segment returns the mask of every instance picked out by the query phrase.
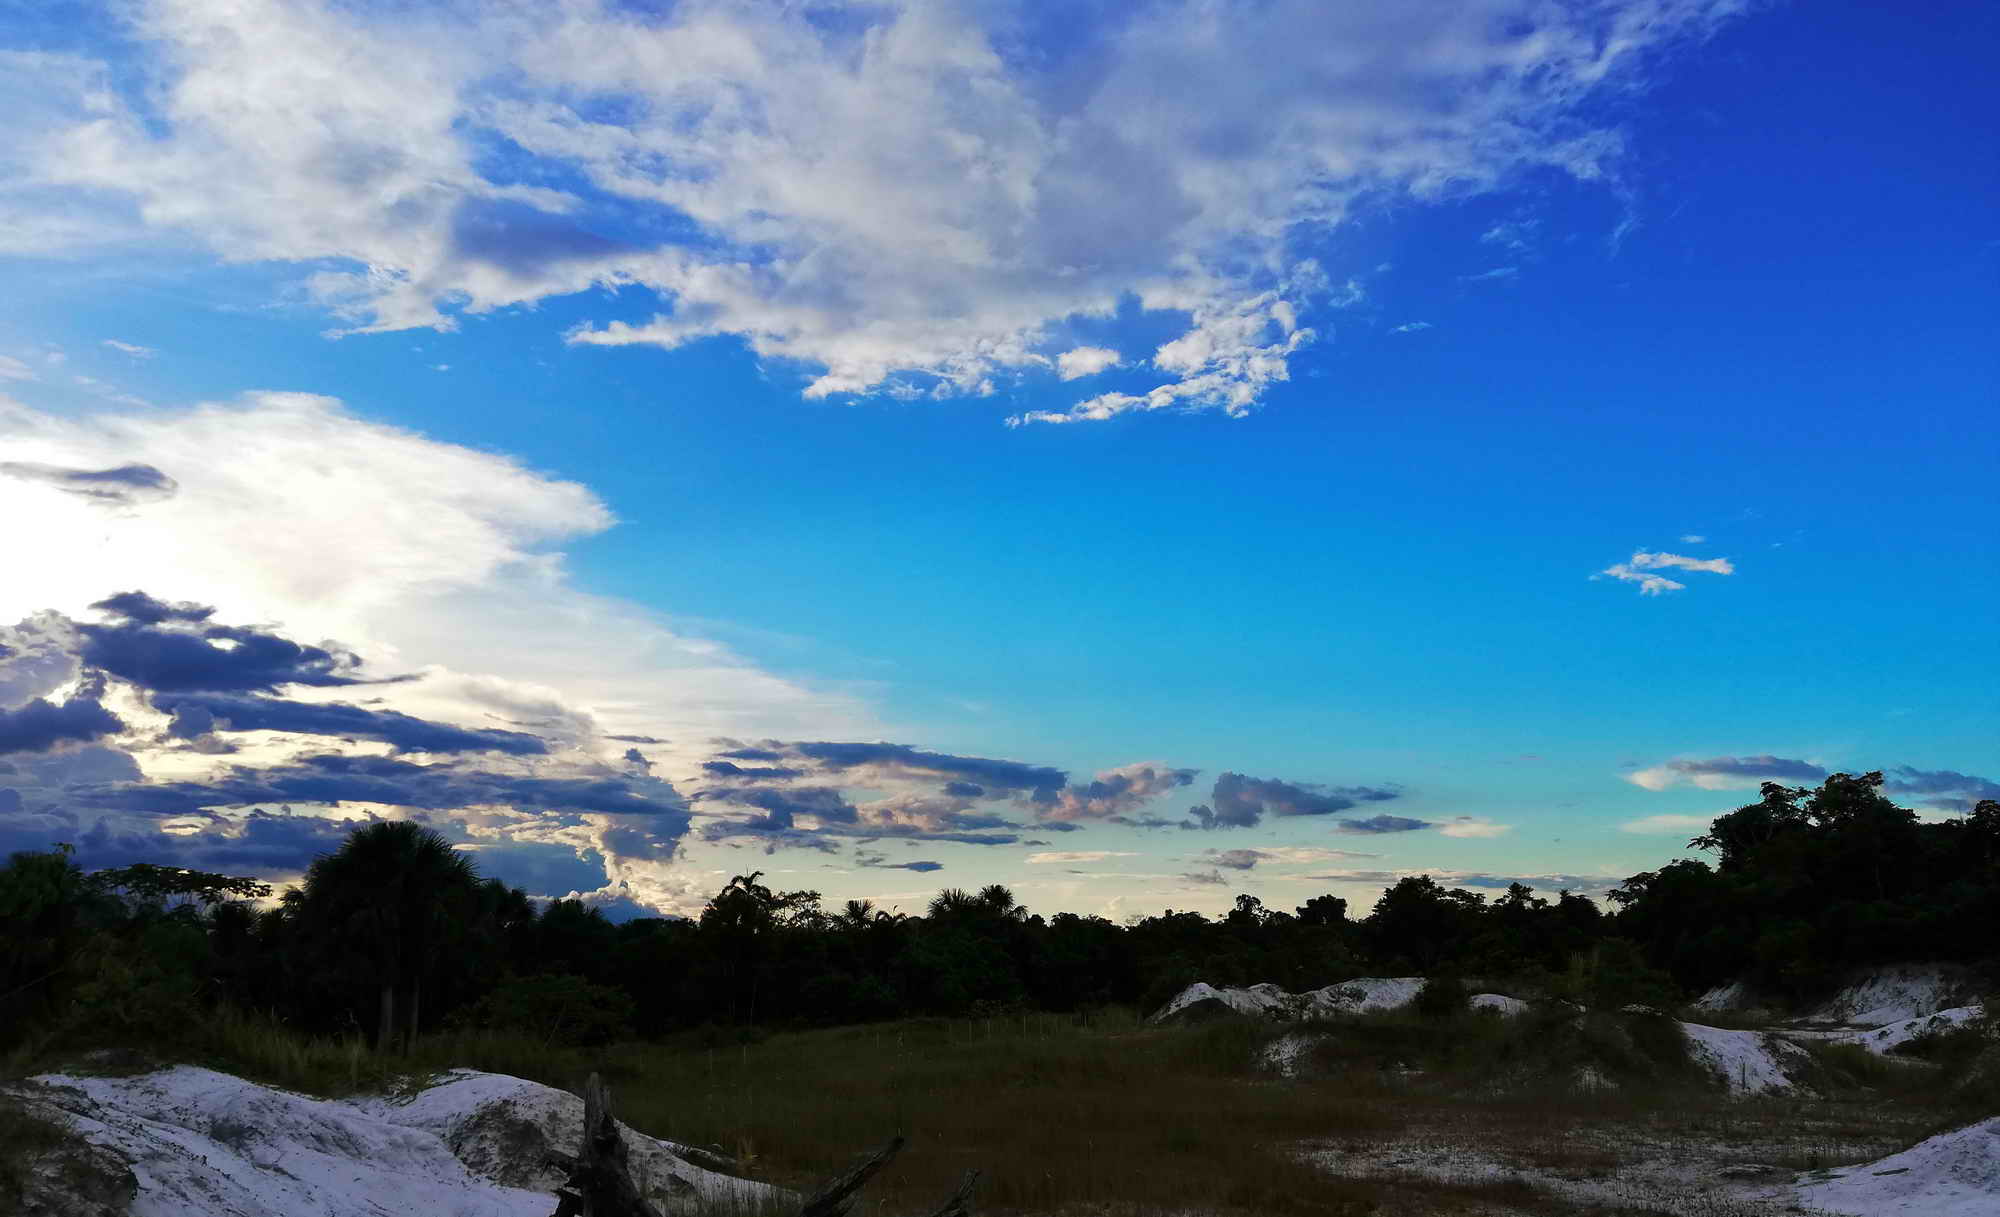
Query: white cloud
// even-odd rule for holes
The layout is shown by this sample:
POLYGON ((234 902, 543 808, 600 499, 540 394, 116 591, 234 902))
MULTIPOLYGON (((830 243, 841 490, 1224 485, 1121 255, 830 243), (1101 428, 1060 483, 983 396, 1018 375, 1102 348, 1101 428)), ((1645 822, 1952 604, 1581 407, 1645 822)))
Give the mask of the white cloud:
POLYGON ((140 345, 129 343, 114 339, 103 339, 101 345, 107 348, 118 351, 134 358, 147 359, 154 357, 157 353, 156 349, 140 345))
POLYGON ((1715 817, 1711 816, 1668 813, 1650 816, 1626 822, 1620 825, 1620 831, 1645 835, 1671 835, 1698 834, 1706 831, 1715 817))
POLYGON ((1390 332, 1394 334, 1403 334, 1419 332, 1435 328, 1431 322, 1418 320, 1395 326, 1390 332))
MULTIPOLYGON (((873 727, 873 718, 844 693, 813 690, 756 669, 711 640, 685 634, 636 604, 584 593, 569 582, 558 545, 612 527, 613 515, 589 489, 531 470, 510 459, 357 418, 332 398, 264 391, 185 410, 59 417, 0 400, 0 441, 25 462, 80 470, 147 464, 179 484, 172 497, 116 514, 39 482, 0 477, 0 515, 39 521, 11 539, 0 585, 0 620, 52 608, 75 614, 112 591, 133 590, 216 605, 222 620, 278 622, 293 637, 338 639, 383 668, 434 673, 398 696, 449 699, 476 721, 518 698, 586 709, 606 731, 691 739, 731 733, 816 738, 873 727)), ((439 713, 444 707, 418 704, 411 713, 439 713)))
POLYGON ((1665 552, 1653 553, 1638 551, 1631 556, 1630 565, 1638 569, 1652 569, 1673 568, 1696 572, 1706 572, 1727 575, 1735 573, 1735 568, 1728 558, 1698 559, 1665 552))
MULTIPOLYGON (((532 730, 550 742, 550 756, 518 761, 550 776, 592 778, 619 771, 620 734, 655 737, 646 754, 674 781, 693 775, 712 736, 778 733, 801 738, 850 738, 881 734, 881 726, 858 697, 776 676, 634 604, 581 591, 568 580, 559 546, 613 526, 611 511, 588 489, 493 455, 357 418, 332 398, 262 391, 193 409, 60 417, 0 399, 0 445, 25 469, 120 471, 147 476, 160 492, 116 502, 65 492, 60 478, 0 476, 0 516, 37 521, 11 538, 0 574, 0 622, 51 609, 76 616, 110 593, 133 590, 217 606, 218 621, 275 623, 289 638, 334 641, 361 654, 375 674, 419 674, 423 679, 371 689, 383 708, 466 726, 532 730)), ((619 815, 584 815, 568 826, 508 813, 506 839, 600 850, 612 883, 658 907, 692 911, 701 901, 671 852, 649 845, 645 824, 619 815)), ((134 745, 148 778, 199 778, 218 758, 134 745)), ((269 762, 279 741, 219 762, 269 762)), ((477 836, 479 816, 452 814, 477 836)))
POLYGON ((1680 539, 1683 544, 1700 544, 1705 543, 1707 539, 1704 535, 1698 534, 1683 534, 1680 539))
POLYGON ((38 379, 34 371, 22 361, 8 356, 0 355, 0 380, 31 381, 38 379))
POLYGON ((1096 374, 1116 365, 1121 357, 1117 351, 1105 347, 1084 346, 1074 348, 1061 354, 1057 360, 1060 379, 1067 381, 1096 374))
POLYGON ((1517 277, 1519 273, 1519 266, 1502 266, 1461 277, 1465 282, 1486 282, 1510 279, 1517 277))
POLYGON ((1671 591, 1685 590, 1686 585, 1675 580, 1635 570, 1626 563, 1616 563, 1593 576, 1593 579, 1607 577, 1622 581, 1637 583, 1641 595, 1656 596, 1671 591))
POLYGON ((1457 838, 1482 839, 1496 838, 1512 831, 1512 826, 1496 823, 1484 817, 1458 816, 1439 825, 1440 835, 1457 838))
POLYGON ((1060 366, 1074 318, 1109 318, 1125 299, 1189 325, 1151 357, 1163 383, 1145 394, 1099 396, 1050 422, 1161 408, 1250 409, 1314 333, 1300 315, 1344 299, 1302 268, 1300 243, 1339 225, 1361 198, 1434 199, 1494 188, 1540 166, 1601 180, 1619 160, 1620 138, 1587 117, 1591 99, 1643 85, 1648 59, 1701 38, 1740 7, 1738 0, 1635 0, 1553 7, 1522 0, 1399 0, 1337 6, 1284 0, 1246 10, 1175 0, 1127 11, 1054 54, 1022 53, 1021 32, 1048 20, 1035 4, 802 6, 770 0, 692 0, 655 13, 598 0, 549 5, 513 0, 419 11, 302 0, 134 0, 131 62, 13 53, 0 92, 11 119, 0 149, 0 228, 39 253, 120 250, 137 241, 197 242, 225 260, 310 265, 306 288, 350 330, 450 327, 459 311, 476 313, 600 286, 644 285, 664 302, 651 321, 584 325, 577 343, 674 345, 724 334, 813 370, 808 395, 872 391, 924 377, 941 393, 991 393, 998 376, 1060 366), (672 223, 691 235, 668 245, 649 235, 672 223))
POLYGON ((1138 856, 1132 851, 1082 850, 1080 851, 1045 851, 1027 855, 1025 862, 1032 865, 1087 863, 1096 862, 1111 858, 1138 856))
POLYGON ((1731 575, 1736 572, 1733 563, 1727 558, 1701 559, 1670 553, 1638 550, 1625 562, 1615 563, 1594 575, 1592 579, 1608 578, 1637 584, 1641 595, 1657 596, 1670 591, 1685 590, 1686 584, 1652 572, 1664 569, 1731 575))

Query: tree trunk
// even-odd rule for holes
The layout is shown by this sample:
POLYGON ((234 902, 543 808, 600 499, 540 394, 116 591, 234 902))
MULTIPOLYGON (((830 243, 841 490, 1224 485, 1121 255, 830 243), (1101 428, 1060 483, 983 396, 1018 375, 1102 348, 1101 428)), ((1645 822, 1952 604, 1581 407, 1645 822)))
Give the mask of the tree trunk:
POLYGON ((396 1027, 394 1015, 394 992, 393 981, 385 981, 381 987, 377 1051, 386 1053, 393 1047, 396 1027))
POLYGON ((552 1217, 661 1217, 657 1210, 641 1197, 630 1176, 628 1152, 611 1111, 609 1092, 596 1073, 590 1074, 584 1089, 585 1111, 581 1146, 566 1183, 556 1192, 560 1201, 552 1217))
POLYGON ((421 976, 412 981, 406 1051, 414 1052, 419 1032, 421 989, 421 976))

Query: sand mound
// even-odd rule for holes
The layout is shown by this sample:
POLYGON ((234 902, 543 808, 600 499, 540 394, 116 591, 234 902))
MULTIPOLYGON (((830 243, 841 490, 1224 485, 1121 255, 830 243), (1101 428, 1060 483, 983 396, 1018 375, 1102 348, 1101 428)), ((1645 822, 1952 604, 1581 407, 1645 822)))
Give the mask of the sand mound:
POLYGON ((1687 1039, 1694 1061, 1720 1077, 1732 1094, 1743 1095, 1790 1093, 1800 1090, 1790 1075, 1810 1066, 1810 1058, 1803 1048, 1766 1032, 1724 1029, 1683 1022, 1679 1024, 1687 1039))
POLYGON ((1863 1166, 1816 1173, 1800 1183, 1798 1193, 1802 1206, 1855 1217, 1883 1217, 1906 1214, 1928 1217, 1987 1217, 2000 1212, 2000 1116, 1960 1129, 1935 1136, 1899 1153, 1863 1166))
MULTIPOLYGON (((116 1078, 45 1075, 21 1090, 33 1110, 69 1125, 84 1141, 127 1165, 137 1182, 132 1217, 177 1217, 190 1213, 227 1217, 378 1217, 390 1213, 460 1214, 484 1217, 547 1217, 560 1174, 550 1155, 575 1152, 581 1128, 581 1101, 567 1093, 514 1078, 458 1070, 440 1084, 406 1096, 323 1101, 205 1069, 176 1067, 134 1077, 116 1078)), ((695 1167, 679 1156, 674 1145, 628 1131, 635 1181, 662 1209, 686 1211, 716 1202, 743 1208, 776 1190, 695 1167)))
MULTIPOLYGON (((1215 987, 1199 981, 1189 986, 1150 1017, 1152 1022, 1191 1021, 1230 1014, 1277 1019, 1308 1019, 1398 1010, 1411 1004, 1426 983, 1423 977, 1369 978, 1354 979, 1296 995, 1268 982, 1243 988, 1215 987)), ((1525 1012, 1527 1003, 1505 995, 1481 993, 1470 997, 1470 1008, 1510 1015, 1525 1012)))
POLYGON ((1854 975, 1833 997, 1807 1015, 1808 1021, 1875 1027, 1936 1014, 1942 1011, 1971 1004, 1976 994, 1964 968, 1942 964, 1908 964, 1874 968, 1854 975))

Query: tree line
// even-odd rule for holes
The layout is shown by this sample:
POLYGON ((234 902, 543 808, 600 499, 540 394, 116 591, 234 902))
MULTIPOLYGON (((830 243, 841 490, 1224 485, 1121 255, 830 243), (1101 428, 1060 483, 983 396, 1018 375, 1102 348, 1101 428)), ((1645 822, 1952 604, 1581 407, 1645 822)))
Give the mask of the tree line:
POLYGON ((2000 912, 2000 803, 1983 802, 1968 815, 1930 824, 1881 795, 1881 774, 1835 775, 1816 789, 1765 784, 1760 801, 1720 817, 1692 845, 1713 855, 1633 876, 1609 893, 1609 910, 1570 891, 1546 897, 1517 882, 1495 898, 1414 875, 1387 889, 1363 917, 1331 894, 1276 910, 1245 894, 1220 918, 1171 910, 1122 925, 1093 915, 1030 913, 1005 886, 941 890, 921 915, 902 915, 857 900, 829 909, 816 891, 775 891, 758 872, 734 877, 696 917, 613 922, 576 900, 538 903, 478 870, 435 831, 407 821, 361 827, 276 900, 255 880, 145 864, 84 873, 65 848, 16 854, 0 872, 0 1037, 58 1030, 82 1038, 155 1037, 221 1004, 268 1015, 308 1033, 363 1036, 386 1051, 444 1027, 500 1027, 567 1044, 656 1035, 707 1025, 785 1026, 1032 1009, 1059 1013, 1115 1004, 1153 1009, 1191 981, 1312 988, 1361 975, 1473 976, 1594 1004, 1671 1003, 1716 983, 1742 978, 1780 995, 1807 996, 1855 965, 1915 959, 1993 963, 2000 912))

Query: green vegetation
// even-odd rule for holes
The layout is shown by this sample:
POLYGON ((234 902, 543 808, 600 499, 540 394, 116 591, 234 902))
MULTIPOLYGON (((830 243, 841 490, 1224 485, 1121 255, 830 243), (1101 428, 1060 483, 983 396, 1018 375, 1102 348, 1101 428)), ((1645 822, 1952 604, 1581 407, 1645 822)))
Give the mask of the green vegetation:
POLYGON ((1639 1004, 1669 1009, 1698 988, 1742 975, 1798 998, 1855 965, 1916 957, 1992 964, 1996 947, 1986 928, 2000 923, 2000 804, 1986 802, 1965 818, 1929 825, 1880 796, 1880 775, 1834 775, 1817 791, 1766 784, 1760 801, 1718 818, 1697 844, 1716 853, 1717 866, 1689 860, 1633 877, 1611 893, 1613 913, 1567 891, 1550 900, 1517 883, 1493 899, 1416 875, 1398 882, 1358 921, 1330 894, 1285 913, 1245 894, 1223 918, 1171 910, 1124 925, 1068 913, 1033 915, 1004 887, 942 891, 917 918, 855 902, 829 912, 814 891, 775 891, 755 873, 734 878, 695 919, 647 919, 614 926, 592 907, 561 900, 538 909, 523 893, 481 876, 438 835, 413 822, 364 826, 273 905, 255 881, 145 865, 83 875, 65 849, 17 854, 0 872, 0 1042, 170 1046, 210 1012, 226 1007, 256 1012, 296 1030, 397 1052, 442 1030, 516 1030, 549 1044, 661 1037, 704 1026, 823 1027, 901 1017, 1156 1007, 1192 981, 1313 988, 1364 974, 1438 976, 1420 1004, 1443 1017, 1463 1007, 1462 976, 1600 1009, 1639 1004))

